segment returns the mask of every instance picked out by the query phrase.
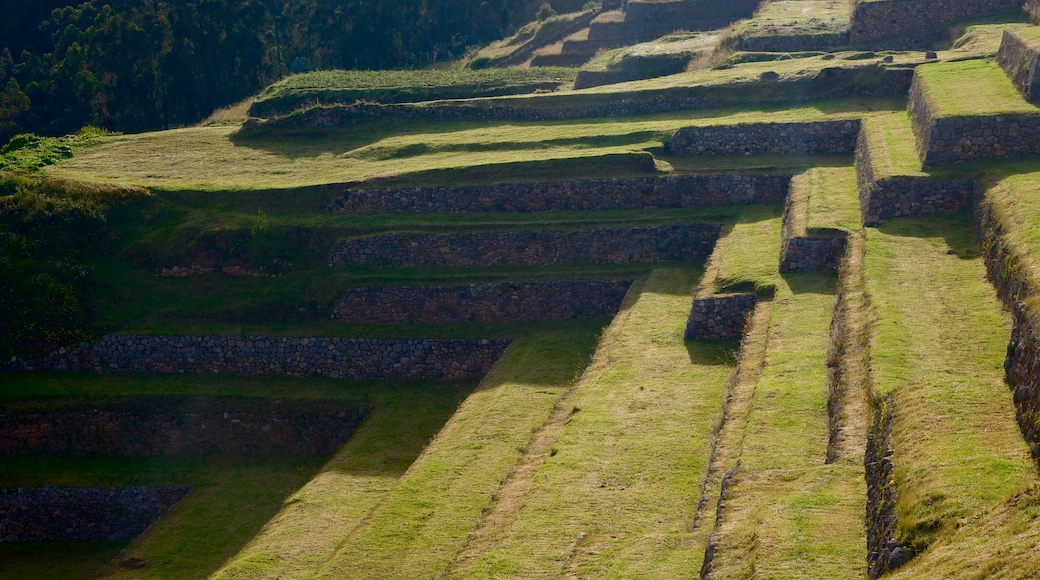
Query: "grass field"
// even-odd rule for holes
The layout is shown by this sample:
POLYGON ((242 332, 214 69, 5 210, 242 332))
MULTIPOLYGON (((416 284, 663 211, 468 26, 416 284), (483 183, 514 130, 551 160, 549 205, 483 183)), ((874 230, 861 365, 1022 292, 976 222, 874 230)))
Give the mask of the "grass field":
POLYGON ((750 404, 751 408, 742 436, 742 449, 725 498, 726 509, 717 532, 712 578, 846 578, 864 575, 866 562, 863 510, 866 495, 861 458, 850 455, 833 464, 825 464, 829 438, 827 351, 836 277, 832 274, 800 273, 785 276, 773 300, 764 365, 750 404))
POLYGON ((318 379, 308 380, 214 376, 178 377, 89 376, 42 373, 0 375, 5 388, 0 394, 0 403, 8 410, 17 402, 31 400, 37 407, 53 400, 83 399, 84 404, 95 398, 135 396, 232 396, 367 401, 376 408, 349 445, 319 472, 323 458, 214 456, 197 458, 153 457, 144 458, 0 457, 0 487, 66 486, 189 485, 195 489, 157 524, 130 544, 74 543, 66 550, 55 550, 51 544, 7 546, 0 547, 0 571, 5 578, 88 578, 118 553, 120 561, 135 557, 150 563, 144 570, 124 568, 115 563, 105 569, 106 578, 200 578, 208 576, 249 542, 287 501, 293 503, 316 496, 332 505, 337 501, 336 493, 311 493, 326 486, 331 473, 366 486, 373 493, 403 472, 474 386, 430 383, 350 382, 318 379), (297 495, 293 494, 318 472, 317 478, 297 495), (41 563, 45 561, 49 576, 41 576, 41 563))
POLYGON ((1004 114, 1040 115, 1040 107, 1025 100, 1000 67, 992 59, 971 61, 930 64, 918 68, 916 73, 933 118, 943 118, 973 116, 992 116, 1004 114))
POLYGON ((1011 396, 1003 382, 1003 357, 1010 326, 989 284, 967 215, 942 218, 893 220, 879 230, 869 230, 866 259, 867 287, 877 317, 872 340, 872 381, 875 399, 894 398, 894 425, 891 444, 896 493, 897 539, 912 553, 924 552, 931 544, 941 545, 956 531, 959 522, 976 516, 1035 482, 1035 469, 1015 424, 1011 396))
MULTIPOLYGON (((796 122, 867 117, 876 114, 878 106, 898 108, 899 102, 838 101, 797 107, 702 111, 634 117, 557 122, 459 123, 434 125, 426 123, 378 122, 348 131, 332 131, 324 134, 245 139, 236 136, 233 126, 203 127, 137 135, 106 137, 94 146, 81 148, 75 157, 48 170, 48 174, 80 181, 129 184, 168 190, 265 190, 373 180, 450 169, 445 178, 456 182, 460 168, 481 168, 487 179, 504 171, 508 180, 510 164, 530 163, 516 178, 522 179, 549 159, 570 160, 578 165, 565 170, 569 178, 600 175, 618 162, 614 158, 596 166, 596 157, 660 148, 673 131, 683 126, 727 125, 760 122, 796 122), (582 160, 591 160, 594 164, 583 167, 582 160)), ((439 183, 432 175, 424 175, 423 183, 439 183)))
POLYGON ((851 23, 852 3, 848 0, 781 0, 765 4, 752 18, 736 24, 733 29, 734 33, 745 37, 826 34, 835 34, 847 31, 851 23))
POLYGON ((559 435, 523 494, 501 496, 491 508, 490 523, 479 528, 446 576, 454 578, 528 577, 673 577, 693 575, 700 567, 706 535, 691 530, 710 453, 709 437, 718 417, 732 361, 732 343, 683 342, 682 337, 690 302, 690 291, 699 274, 692 270, 657 269, 606 331, 592 363, 568 399, 559 435))

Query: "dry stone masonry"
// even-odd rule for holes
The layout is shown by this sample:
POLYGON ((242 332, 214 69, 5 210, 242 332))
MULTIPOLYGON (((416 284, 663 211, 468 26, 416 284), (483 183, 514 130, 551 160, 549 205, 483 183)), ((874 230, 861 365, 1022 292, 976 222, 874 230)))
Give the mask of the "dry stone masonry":
POLYGON ((911 86, 909 107, 915 135, 918 141, 918 150, 923 153, 923 165, 925 169, 957 163, 987 159, 998 159, 1040 155, 1040 114, 1016 114, 969 117, 951 117, 935 118, 919 81, 916 76, 911 86))
POLYGON ((686 340, 717 339, 738 339, 743 337, 749 315, 758 302, 758 297, 753 294, 733 294, 727 295, 713 296, 694 300, 684 336, 686 340))
POLYGON ((0 489, 0 543, 11 543, 57 541, 129 541, 142 533, 191 491, 189 487, 154 487, 96 488, 34 488, 0 489))
POLYGON ((1034 459, 1040 464, 1040 318, 1022 302, 1014 302, 1012 306, 1013 318, 1012 332, 1004 365, 1007 383, 1012 389, 1018 423, 1021 431, 1027 442, 1031 445, 1034 459))
POLYGON ((720 234, 721 226, 717 224, 693 224, 660 227, 612 228, 572 231, 533 231, 455 234, 400 233, 342 240, 332 250, 329 264, 334 268, 357 266, 377 267, 476 268, 501 267, 530 267, 573 264, 626 264, 671 261, 699 261, 708 258, 720 234))
POLYGON ((861 209, 864 225, 872 227, 881 225, 885 220, 897 217, 934 215, 955 213, 969 208, 976 188, 974 180, 966 178, 937 178, 922 176, 898 176, 878 178, 874 170, 869 144, 866 136, 861 134, 856 152, 856 167, 861 209))
POLYGON ((370 411, 365 405, 339 401, 319 401, 219 398, 191 399, 168 397, 103 400, 70 410, 0 414, 0 455, 103 455, 144 457, 158 455, 193 456, 211 454, 320 456, 331 453, 347 441, 370 411))
POLYGON ((646 178, 590 180, 549 183, 521 182, 474 186, 460 186, 366 189, 349 191, 326 208, 330 213, 355 214, 420 212, 456 213, 463 212, 523 212, 701 207, 769 203, 780 203, 789 192, 790 176, 773 174, 761 175, 726 174, 722 175, 693 175, 646 178))
POLYGON ((997 61, 1009 78, 1027 100, 1032 101, 1040 100, 1040 52, 1036 47, 1032 46, 1022 37, 1014 31, 1005 29, 997 57, 997 61))
POLYGON ((676 154, 695 155, 780 154, 851 154, 855 149, 857 136, 860 130, 860 120, 847 120, 797 123, 769 123, 728 126, 689 127, 677 129, 667 144, 669 151, 676 154))
POLYGON ((332 337, 306 338, 259 336, 239 337, 217 336, 166 336, 110 335, 93 344, 81 344, 78 348, 62 349, 42 359, 19 364, 24 370, 82 371, 103 374, 200 374, 271 375, 297 377, 322 377, 342 379, 438 380, 477 381, 484 376, 509 344, 510 340, 445 340, 367 339, 332 337))
POLYGON ((331 315, 334 320, 358 323, 447 323, 469 321, 492 323, 555 320, 609 316, 616 314, 632 282, 628 280, 547 280, 525 282, 515 281, 459 286, 418 286, 357 288, 350 290, 331 315))
POLYGON ((792 237, 784 241, 779 268, 781 273, 837 269, 843 260, 848 244, 848 238, 841 236, 826 238, 792 237))
POLYGON ((855 3, 849 39, 852 44, 861 44, 877 39, 915 33, 926 23, 932 27, 939 27, 960 20, 967 20, 986 15, 1006 13, 1018 13, 1022 8, 1023 0, 890 0, 886 1, 862 1, 855 3))

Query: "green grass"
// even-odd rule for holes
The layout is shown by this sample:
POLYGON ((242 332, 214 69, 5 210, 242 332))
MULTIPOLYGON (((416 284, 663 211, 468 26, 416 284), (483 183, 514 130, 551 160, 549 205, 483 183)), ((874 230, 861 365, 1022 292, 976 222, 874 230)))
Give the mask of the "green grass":
POLYGON ((875 399, 894 398, 894 423, 891 446, 897 501, 897 539, 913 553, 946 540, 963 519, 983 514, 989 505, 1003 501, 1036 480, 1035 470, 1015 423, 1011 396, 1003 382, 1003 362, 1010 325, 985 277, 985 272, 968 215, 941 218, 892 220, 879 230, 869 230, 866 260, 868 291, 877 317, 872 340, 872 381, 875 399))
POLYGON ((858 230, 861 220, 855 168, 851 166, 842 167, 819 167, 808 170, 794 177, 791 186, 792 200, 801 211, 794 211, 792 233, 796 236, 824 236, 833 235, 838 230, 849 232, 858 230))
POLYGON ((641 67, 652 66, 657 60, 666 60, 670 57, 682 56, 692 58, 709 53, 716 47, 721 37, 718 33, 678 33, 667 35, 653 41, 600 52, 580 69, 590 71, 620 71, 637 70, 641 67))
POLYGON ((690 290, 697 278, 696 270, 661 269, 654 272, 605 333, 594 360, 568 400, 559 436, 532 478, 529 491, 520 497, 501 497, 499 527, 478 530, 465 554, 445 575, 450 578, 671 578, 695 576, 700 568, 707 534, 690 530, 711 451, 710 436, 718 417, 732 365, 731 342, 684 342, 682 337, 690 305, 690 290))
POLYGON ((537 89, 548 89, 573 82, 576 73, 574 69, 558 67, 528 67, 530 68, 445 69, 374 71, 340 70, 325 70, 292 75, 268 87, 257 96, 252 110, 265 114, 287 114, 301 107, 319 104, 326 105, 359 101, 394 103, 466 98, 533 92, 537 89))
MULTIPOLYGON (((994 170, 992 181, 986 189, 982 202, 992 208, 1004 229, 1004 238, 1002 242, 1010 245, 1011 250, 1023 268, 1022 272, 1033 288, 1040 288, 1040 209, 1037 205, 1040 201, 1040 173, 1036 172, 1037 164, 1034 160, 1032 171, 1014 174, 1008 174, 998 169, 994 170)), ((1028 168, 1015 164, 1018 169, 1025 171, 1028 168)))
POLYGON ((537 338, 516 341, 393 489, 345 537, 335 554, 320 570, 319 577, 353 578, 426 577, 444 569, 475 526, 492 495, 516 463, 535 431, 543 424, 559 400, 586 365, 596 337, 592 332, 551 332, 537 338))
POLYGON ((440 124, 380 121, 350 129, 274 137, 237 137, 232 126, 203 127, 103 138, 98 145, 84 148, 73 158, 48 170, 48 174, 88 182, 115 183, 170 190, 234 191, 280 189, 387 179, 421 174, 425 183, 455 182, 466 167, 481 171, 484 183, 501 178, 553 179, 552 175, 581 176, 614 176, 619 160, 614 156, 660 148, 671 133, 682 126, 728 125, 761 122, 796 122, 856 118, 874 115, 876 107, 899 108, 902 103, 885 101, 867 103, 856 100, 784 108, 768 107, 635 116, 622 119, 596 119, 553 122, 444 123, 440 124), (547 166, 553 175, 537 173, 538 167, 555 159, 561 163, 547 166), (440 181, 432 172, 447 171, 440 181))
POLYGON ((768 3, 755 14, 753 18, 740 22, 733 27, 734 33, 747 37, 825 34, 835 34, 847 31, 851 23, 852 3, 848 0, 781 0, 768 3))
MULTIPOLYGON (((158 396, 185 395, 282 397, 370 401, 375 410, 353 438, 305 489, 293 495, 320 467, 324 459, 285 457, 243 458, 226 456, 193 458, 157 457, 141 458, 0 457, 0 487, 69 486, 189 485, 195 488, 191 494, 120 554, 120 559, 139 558, 150 562, 145 570, 129 570, 111 564, 105 572, 116 578, 198 578, 210 575, 254 537, 289 497, 289 504, 313 502, 342 507, 343 500, 355 509, 359 497, 369 497, 388 487, 404 471, 472 388, 472 384, 404 383, 209 376, 101 376, 41 373, 3 375, 5 409, 30 396, 35 405, 74 398, 86 400, 125 396, 158 396), (346 484, 353 483, 364 492, 344 500, 346 484)), ((46 543, 31 547, 4 548, 10 556, 0 567, 6 577, 37 577, 50 572, 56 577, 87 577, 125 545, 75 544, 66 552, 56 553, 46 543)))
POLYGON ((800 273, 784 276, 773 301, 764 368, 754 390, 751 411, 744 431, 738 471, 725 498, 726 508, 720 528, 712 578, 742 578, 751 575, 773 578, 848 578, 865 575, 866 561, 863 512, 866 496, 861 457, 847 456, 835 464, 825 464, 829 439, 828 374, 825 362, 831 326, 831 309, 834 302, 835 278, 833 274, 800 273))
POLYGON ((928 175, 921 170, 921 164, 911 123, 908 115, 904 110, 883 115, 878 115, 863 121, 863 130, 866 136, 876 180, 896 176, 923 176, 928 175))
POLYGON ((778 268, 781 240, 782 216, 780 207, 768 205, 761 205, 742 213, 738 220, 719 242, 707 266, 708 273, 698 286, 697 297, 726 292, 755 292, 766 295, 771 294, 779 280, 778 268))
POLYGON ((960 62, 938 63, 921 66, 916 70, 917 80, 930 107, 933 118, 992 116, 1005 114, 1040 115, 1040 107, 1026 101, 1014 86, 1001 68, 993 60, 972 60, 960 62))
POLYGON ((581 13, 564 14, 542 20, 535 20, 521 27, 516 33, 511 36, 483 47, 467 60, 470 66, 488 66, 510 56, 517 50, 530 44, 540 44, 558 29, 577 17, 581 13))

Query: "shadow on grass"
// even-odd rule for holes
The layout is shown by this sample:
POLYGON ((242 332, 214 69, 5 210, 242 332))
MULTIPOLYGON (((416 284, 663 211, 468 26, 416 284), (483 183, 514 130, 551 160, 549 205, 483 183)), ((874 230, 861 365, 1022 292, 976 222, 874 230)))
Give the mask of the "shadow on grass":
POLYGON ((739 353, 740 341, 736 339, 728 339, 724 340, 686 340, 685 344, 691 364, 699 366, 725 366, 735 364, 739 353))
POLYGON ((886 221, 878 230, 884 234, 901 237, 924 238, 939 238, 943 239, 948 248, 946 252, 965 260, 978 259, 982 254, 976 236, 975 226, 971 215, 965 211, 960 213, 940 216, 897 218, 886 221))
POLYGON ((809 272, 785 273, 780 275, 794 294, 823 294, 832 295, 837 292, 838 277, 836 271, 824 271, 820 272, 809 272))

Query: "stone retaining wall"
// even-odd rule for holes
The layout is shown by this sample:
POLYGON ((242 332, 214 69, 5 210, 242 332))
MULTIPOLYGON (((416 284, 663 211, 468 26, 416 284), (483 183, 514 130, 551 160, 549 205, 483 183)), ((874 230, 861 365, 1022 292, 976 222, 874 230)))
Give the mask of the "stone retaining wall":
POLYGON ((957 163, 986 159, 999 159, 1040 155, 1040 115, 1002 115, 971 117, 934 118, 917 77, 911 85, 909 105, 910 114, 919 150, 924 152, 923 165, 925 169, 957 163))
POLYGON ((192 490, 186 487, 129 487, 125 488, 40 488, 0 489, 0 543, 40 542, 45 541, 130 541, 142 533, 192 490))
POLYGON ((253 376, 262 375, 356 379, 478 381, 484 376, 509 344, 510 340, 438 340, 269 337, 108 335, 95 344, 84 344, 77 348, 62 349, 42 359, 18 364, 23 370, 81 371, 105 374, 228 374, 253 376))
POLYGON ((351 289, 332 313, 333 320, 358 323, 446 323, 472 321, 489 323, 555 320, 609 316, 616 314, 632 282, 628 280, 549 280, 525 282, 514 281, 462 286, 434 286, 359 288, 351 289))
POLYGON ((1013 322, 1012 331, 1004 364, 1006 381, 1012 390, 1018 424, 1025 439, 1032 449, 1033 458, 1040 464, 1040 316, 1033 312, 1022 302, 1012 302, 1013 322))
POLYGON ((876 178, 866 136, 861 134, 856 153, 856 165, 860 202, 864 226, 876 227, 889 218, 955 213, 970 208, 976 185, 973 179, 964 178, 898 177, 876 178))
POLYGON ((721 99, 737 98, 746 101, 749 95, 763 93, 759 103, 805 102, 854 96, 904 96, 913 72, 896 68, 870 67, 855 68, 831 67, 823 70, 815 77, 696 87, 677 87, 632 93, 623 99, 612 99, 608 102, 593 102, 589 99, 570 98, 565 95, 534 99, 540 106, 527 106, 514 101, 496 102, 492 100, 475 102, 452 101, 418 104, 391 104, 359 103, 314 108, 262 122, 250 118, 239 133, 246 136, 276 131, 350 126, 384 117, 428 121, 534 121, 625 116, 682 110, 695 110, 718 107, 721 99))
POLYGON ((864 460, 867 489, 866 515, 868 576, 873 580, 905 564, 909 559, 909 554, 895 539, 897 520, 895 508, 896 500, 896 489, 892 479, 893 470, 891 440, 894 400, 890 397, 872 410, 872 417, 864 460))
POLYGON ((250 399, 223 397, 212 398, 155 397, 151 398, 112 399, 77 405, 74 410, 54 410, 0 414, 0 455, 104 455, 144 457, 158 455, 193 456, 211 454, 259 455, 282 454, 313 456, 330 454, 347 441, 370 411, 365 405, 341 401, 317 401, 250 399))
POLYGON ((435 234, 399 233, 342 240, 332 249, 329 266, 336 268, 356 266, 376 267, 475 268, 506 267, 531 267, 574 264, 625 264, 670 261, 702 261, 710 254, 720 234, 721 226, 717 224, 693 224, 657 227, 612 228, 572 231, 532 231, 459 234, 435 234))
POLYGON ((731 295, 715 296, 694 300, 684 336, 685 340, 716 339, 739 339, 743 337, 748 318, 758 301, 757 295, 752 294, 735 294, 731 295))
POLYGON ((780 273, 837 269, 842 262, 848 245, 848 240, 844 237, 823 238, 791 237, 784 242, 779 268, 780 273))
POLYGON ((1028 101, 1040 100, 1040 51, 1030 45, 1013 31, 1005 30, 997 56, 997 61, 1014 84, 1028 101))
POLYGON ((849 45, 849 33, 832 33, 830 34, 809 34, 739 37, 740 50, 750 52, 794 52, 828 50, 837 47, 849 45))
POLYGON ((690 175, 666 177, 570 181, 551 183, 524 182, 469 186, 364 189, 347 192, 326 208, 331 213, 354 214, 421 212, 453 213, 468 212, 521 212, 703 207, 782 202, 788 196, 790 175, 725 175, 690 175))
POLYGON ((922 28, 922 23, 929 27, 939 27, 953 22, 973 19, 985 15, 1007 13, 1015 13, 1022 8, 1023 0, 892 0, 888 1, 861 1, 856 3, 853 13, 850 34, 850 43, 859 44, 882 38, 912 33, 922 28))
POLYGON ((780 154, 851 154, 855 150, 857 137, 860 131, 860 120, 849 120, 795 123, 769 123, 723 126, 693 127, 679 128, 665 146, 674 154, 699 155, 780 154))

